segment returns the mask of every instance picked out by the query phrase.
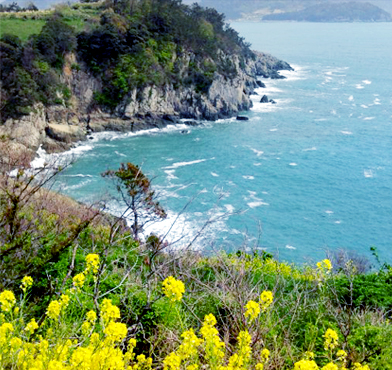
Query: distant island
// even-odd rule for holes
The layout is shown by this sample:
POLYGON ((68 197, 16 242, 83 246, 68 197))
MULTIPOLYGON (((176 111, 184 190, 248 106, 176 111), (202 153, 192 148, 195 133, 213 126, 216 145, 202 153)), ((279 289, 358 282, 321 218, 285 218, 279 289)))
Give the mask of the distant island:
POLYGON ((250 1, 236 0, 199 0, 203 7, 208 7, 215 8, 219 11, 224 13, 228 19, 238 21, 245 21, 258 22, 266 20, 324 22, 378 22, 391 21, 392 7, 392 1, 388 0, 350 0, 318 0, 254 0, 250 1))
POLYGON ((265 15, 261 20, 276 21, 283 21, 328 22, 388 22, 392 21, 391 14, 372 4, 368 3, 346 2, 348 3, 335 3, 319 4, 308 7, 300 11, 282 13, 265 15))

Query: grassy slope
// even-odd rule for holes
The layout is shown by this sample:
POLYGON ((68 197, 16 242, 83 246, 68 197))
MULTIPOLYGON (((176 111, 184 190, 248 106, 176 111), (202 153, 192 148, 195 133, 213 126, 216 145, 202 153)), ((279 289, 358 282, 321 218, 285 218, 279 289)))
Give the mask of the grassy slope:
MULTIPOLYGON (((30 36, 34 34, 39 34, 46 21, 53 13, 53 11, 39 11, 35 12, 5 13, 0 13, 0 37, 7 33, 18 36, 23 42, 27 41, 30 36)), ((95 18, 99 19, 98 12, 94 5, 84 4, 76 4, 71 8, 60 8, 58 9, 65 18, 66 23, 75 28, 76 32, 82 31, 85 27, 87 21, 95 18)))

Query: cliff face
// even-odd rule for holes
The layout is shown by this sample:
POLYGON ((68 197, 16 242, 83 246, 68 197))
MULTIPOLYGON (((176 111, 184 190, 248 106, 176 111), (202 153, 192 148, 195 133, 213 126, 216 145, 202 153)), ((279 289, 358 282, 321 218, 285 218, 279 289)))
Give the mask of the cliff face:
MULTIPOLYGON (((17 120, 9 119, 0 129, 0 135, 5 135, 15 142, 34 151, 42 144, 45 149, 50 152, 67 150, 73 142, 86 139, 90 133, 107 130, 126 131, 135 131, 155 127, 163 127, 169 124, 177 123, 182 118, 201 120, 212 120, 235 116, 241 111, 248 110, 252 105, 250 95, 258 85, 257 80, 258 76, 274 78, 282 78, 277 71, 292 69, 288 64, 269 55, 255 52, 255 59, 248 59, 241 63, 239 56, 233 56, 232 61, 236 69, 236 77, 228 78, 216 72, 211 85, 206 93, 200 93, 195 85, 185 85, 175 86, 169 83, 159 87, 151 85, 141 89, 135 89, 118 105, 113 113, 104 112, 94 105, 94 93, 101 91, 102 83, 83 68, 77 70, 70 68, 75 61, 74 55, 67 55, 62 77, 63 82, 67 85, 72 95, 68 107, 61 105, 44 107, 40 104, 36 105, 30 114, 17 120)), ((190 55, 184 57, 184 68, 188 67, 190 55)))

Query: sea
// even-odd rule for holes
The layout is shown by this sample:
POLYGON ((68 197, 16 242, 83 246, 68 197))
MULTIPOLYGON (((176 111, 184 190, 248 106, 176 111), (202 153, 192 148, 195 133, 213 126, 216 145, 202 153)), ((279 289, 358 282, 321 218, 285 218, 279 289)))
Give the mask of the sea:
MULTIPOLYGON (((295 71, 281 71, 286 78, 282 80, 261 79, 268 87, 256 89, 251 111, 241 113, 249 117, 249 121, 238 121, 234 118, 201 123, 196 127, 189 127, 182 124, 135 133, 98 133, 60 156, 74 161, 56 180, 55 189, 80 201, 90 204, 105 200, 111 213, 120 214, 125 207, 112 182, 100 176, 106 170, 119 168, 121 163, 131 162, 139 165, 150 179, 161 205, 166 209, 168 216, 164 221, 146 225, 145 234, 154 233, 166 239, 172 249, 192 248, 208 253, 224 250, 234 252, 240 249, 266 251, 285 261, 299 263, 316 261, 335 251, 350 251, 367 257, 374 262, 369 248, 376 247, 381 261, 392 262, 392 23, 317 23, 266 22, 262 23, 231 23, 232 27, 251 44, 253 49, 269 53, 290 63, 295 71), (264 93, 277 104, 259 102, 264 93)), ((43 150, 39 150, 38 163, 50 158, 43 150)))

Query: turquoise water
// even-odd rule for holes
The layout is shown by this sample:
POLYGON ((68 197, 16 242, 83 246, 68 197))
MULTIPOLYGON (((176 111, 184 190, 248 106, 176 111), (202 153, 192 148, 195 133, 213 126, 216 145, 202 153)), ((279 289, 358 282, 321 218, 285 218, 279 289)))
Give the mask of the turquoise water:
POLYGON ((172 241, 184 236, 175 245, 183 247, 208 219, 215 219, 196 244, 200 248, 233 250, 243 246, 264 248, 279 255, 281 259, 298 262, 325 257, 325 251, 346 248, 368 255, 370 246, 377 246, 383 260, 392 261, 392 73, 392 24, 234 23, 233 27, 252 44, 254 49, 269 52, 293 65, 296 72, 282 72, 288 79, 276 81, 266 80, 267 89, 258 89, 259 96, 253 96, 254 108, 248 113, 250 121, 223 120, 193 128, 175 127, 138 134, 99 134, 73 151, 77 160, 60 178, 57 185, 64 193, 84 202, 92 202, 103 197, 108 198, 111 209, 118 212, 122 206, 112 199, 113 187, 99 175, 105 170, 118 168, 120 163, 129 161, 140 164, 153 181, 169 214, 169 219, 150 228, 164 235, 173 220, 177 220, 168 237, 172 241), (276 101, 277 105, 256 103, 264 93, 276 101), (191 204, 181 213, 191 199, 191 204))

